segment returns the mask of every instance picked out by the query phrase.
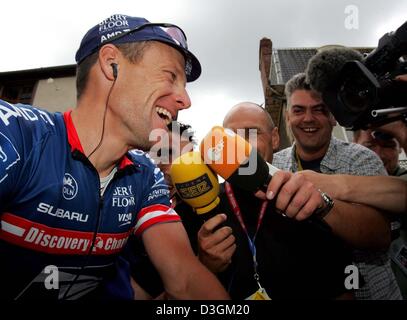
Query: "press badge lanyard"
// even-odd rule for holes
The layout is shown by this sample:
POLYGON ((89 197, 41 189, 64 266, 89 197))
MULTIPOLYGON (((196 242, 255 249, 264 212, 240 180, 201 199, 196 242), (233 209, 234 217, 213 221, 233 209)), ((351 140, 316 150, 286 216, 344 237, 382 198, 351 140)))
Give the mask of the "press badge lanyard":
POLYGON ((256 257, 256 253, 255 240, 263 219, 268 202, 267 199, 263 201, 259 214, 256 230, 254 235, 252 239, 250 237, 242 217, 241 211, 236 200, 236 198, 230 185, 228 182, 225 182, 225 188, 228 199, 234 213, 247 237, 249 243, 249 247, 252 254, 253 260, 254 274, 254 278, 258 285, 260 290, 264 290, 260 283, 260 280, 257 267, 258 265, 256 257))
POLYGON ((303 171, 303 169, 300 158, 297 152, 295 152, 296 159, 298 171, 303 171))

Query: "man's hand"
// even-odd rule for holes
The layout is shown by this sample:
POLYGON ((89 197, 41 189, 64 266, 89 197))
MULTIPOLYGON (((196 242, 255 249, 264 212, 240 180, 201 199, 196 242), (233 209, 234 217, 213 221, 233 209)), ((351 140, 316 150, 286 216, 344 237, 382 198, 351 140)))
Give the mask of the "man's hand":
MULTIPOLYGON (((315 187, 327 192, 331 197, 335 199, 335 205, 331 212, 323 220, 332 228, 333 233, 339 236, 351 246, 357 249, 361 249, 380 250, 388 248, 390 237, 389 223, 382 213, 368 205, 376 205, 380 208, 388 202, 395 204, 399 204, 400 194, 401 189, 399 184, 395 183, 392 187, 387 183, 394 179, 393 183, 402 180, 383 176, 372 177, 347 175, 330 175, 318 173, 308 170, 304 170, 295 174, 304 177, 306 181, 311 181, 315 187), (388 201, 386 198, 391 196, 393 200, 388 201), (359 206, 358 202, 367 204, 359 206)), ((274 175, 272 181, 277 180, 274 175)))
POLYGON ((407 74, 403 74, 403 75, 396 76, 395 80, 400 81, 406 81, 407 83, 407 74))
POLYGON ((344 182, 340 178, 342 176, 335 175, 331 175, 319 173, 311 170, 303 170, 297 174, 303 175, 306 179, 314 184, 317 188, 326 192, 333 198, 340 199, 339 195, 341 191, 345 188, 344 182))
POLYGON ((318 189, 300 173, 293 173, 286 171, 278 171, 273 176, 268 186, 266 195, 260 191, 256 193, 256 196, 262 199, 268 199, 270 200, 276 198, 276 208, 288 217, 293 218, 300 221, 310 217, 315 210, 324 206, 325 204, 318 189))
POLYGON ((204 223, 201 227, 198 233, 199 257, 200 261, 209 269, 213 272, 216 273, 223 271, 231 263, 231 259, 236 249, 235 238, 232 233, 232 229, 226 226, 214 231, 217 226, 227 219, 225 214, 218 214, 204 223))

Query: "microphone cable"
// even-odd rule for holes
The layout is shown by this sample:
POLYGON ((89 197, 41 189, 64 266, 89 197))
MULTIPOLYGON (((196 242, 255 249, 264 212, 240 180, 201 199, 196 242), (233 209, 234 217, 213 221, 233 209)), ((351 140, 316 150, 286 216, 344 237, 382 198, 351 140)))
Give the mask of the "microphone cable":
POLYGON ((111 94, 113 88, 116 82, 117 77, 114 77, 113 83, 109 90, 108 96, 107 98, 103 116, 102 129, 102 131, 100 139, 98 144, 93 150, 87 157, 89 159, 94 152, 101 146, 103 138, 104 138, 105 127, 105 123, 107 111, 107 109, 111 94))

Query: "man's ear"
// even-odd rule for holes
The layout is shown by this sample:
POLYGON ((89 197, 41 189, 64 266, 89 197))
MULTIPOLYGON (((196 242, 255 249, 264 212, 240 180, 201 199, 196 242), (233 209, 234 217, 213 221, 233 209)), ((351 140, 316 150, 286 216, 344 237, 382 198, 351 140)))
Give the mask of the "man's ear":
POLYGON ((116 79, 118 70, 119 51, 117 47, 111 44, 105 44, 99 51, 98 60, 101 71, 108 80, 113 81, 116 79))
POLYGON ((290 108, 291 108, 290 106, 286 105, 286 107, 284 111, 285 111, 284 114, 286 123, 288 123, 289 119, 290 108))
POLYGON ((285 123, 286 128, 289 130, 291 130, 289 123, 289 110, 291 109, 287 108, 284 113, 285 123))
POLYGON ((332 113, 329 112, 329 121, 330 123, 333 127, 337 125, 337 122, 335 118, 332 114, 332 113))

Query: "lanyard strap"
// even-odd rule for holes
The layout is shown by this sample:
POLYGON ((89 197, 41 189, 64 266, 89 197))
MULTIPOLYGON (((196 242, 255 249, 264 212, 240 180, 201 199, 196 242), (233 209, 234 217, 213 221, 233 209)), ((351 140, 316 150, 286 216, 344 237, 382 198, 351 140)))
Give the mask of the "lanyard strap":
POLYGON ((260 289, 262 289, 259 280, 259 276, 257 267, 258 265, 256 257, 256 250, 255 241, 256 237, 261 225, 266 209, 269 200, 264 200, 261 206, 259 213, 255 234, 254 234, 253 238, 250 238, 248 231, 242 217, 242 214, 231 186, 228 182, 225 182, 225 188, 228 199, 233 211, 248 239, 249 247, 252 254, 253 260, 254 273, 254 277, 260 289))
POLYGON ((297 164, 297 170, 299 171, 303 171, 303 169, 300 158, 297 152, 298 151, 295 151, 295 155, 297 164))

